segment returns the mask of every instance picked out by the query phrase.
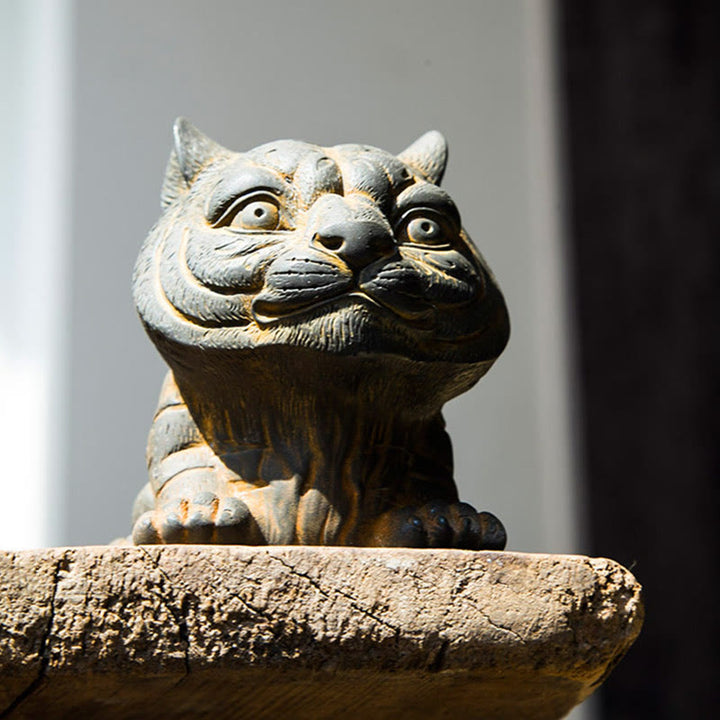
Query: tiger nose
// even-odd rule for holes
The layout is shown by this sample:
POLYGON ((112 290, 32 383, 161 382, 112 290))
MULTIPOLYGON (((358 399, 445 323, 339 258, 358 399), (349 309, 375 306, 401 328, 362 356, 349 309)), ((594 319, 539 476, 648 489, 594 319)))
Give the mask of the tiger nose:
POLYGON ((376 260, 393 254, 395 247, 394 239, 386 229, 378 223, 366 221, 343 221, 322 226, 318 229, 313 238, 314 242, 342 259, 354 270, 362 269, 376 260))

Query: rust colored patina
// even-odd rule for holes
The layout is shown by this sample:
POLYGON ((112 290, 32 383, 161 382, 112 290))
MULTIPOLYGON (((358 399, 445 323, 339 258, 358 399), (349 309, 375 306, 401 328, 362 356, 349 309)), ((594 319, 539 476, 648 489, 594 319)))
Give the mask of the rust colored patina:
POLYGON ((470 388, 486 373, 508 342, 509 322, 504 300, 487 265, 463 229, 453 199, 439 187, 448 156, 445 140, 438 132, 429 132, 397 156, 369 146, 349 144, 326 148, 297 141, 277 141, 243 153, 229 152, 181 118, 174 126, 175 141, 162 192, 163 213, 141 249, 134 277, 134 300, 148 334, 170 367, 148 441, 149 481, 135 503, 132 538, 135 543, 297 544, 480 548, 503 549, 506 533, 497 518, 459 501, 453 477, 451 444, 440 412, 444 403, 470 388))

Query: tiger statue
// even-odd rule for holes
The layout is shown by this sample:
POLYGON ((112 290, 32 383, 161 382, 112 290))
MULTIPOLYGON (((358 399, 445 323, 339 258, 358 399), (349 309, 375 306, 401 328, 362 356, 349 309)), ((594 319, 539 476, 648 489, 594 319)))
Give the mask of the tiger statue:
POLYGON ((453 477, 452 449, 441 412, 443 404, 473 386, 489 369, 507 344, 510 324, 505 302, 492 273, 462 227, 458 209, 440 185, 447 161, 447 144, 439 132, 429 131, 397 156, 371 146, 352 144, 324 147, 288 139, 269 143, 244 153, 230 152, 180 117, 174 125, 174 143, 162 190, 162 214, 140 251, 134 274, 134 301, 146 331, 169 366, 147 444, 149 479, 134 504, 132 540, 136 544, 181 543, 350 545, 503 549, 507 537, 500 520, 459 500, 453 477))

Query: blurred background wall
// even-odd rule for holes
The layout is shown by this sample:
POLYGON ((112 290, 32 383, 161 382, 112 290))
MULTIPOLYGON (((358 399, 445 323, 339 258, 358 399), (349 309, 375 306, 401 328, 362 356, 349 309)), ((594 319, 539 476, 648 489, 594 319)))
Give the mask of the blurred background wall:
POLYGON ((0 236, 0 434, 3 506, 11 509, 0 524, 0 547, 35 547, 62 540, 66 523, 67 473, 69 415, 67 401, 71 319, 67 282, 70 259, 69 231, 72 194, 69 189, 73 163, 70 88, 72 81, 72 19, 68 2, 0 0, 0 171, 0 216, 4 223, 0 236))
MULTIPOLYGON (((174 116, 183 114, 220 143, 237 150, 287 136, 327 145, 356 140, 398 152, 428 128, 439 128, 450 141, 451 158, 444 185, 455 198, 467 229, 491 265, 506 295, 513 324, 510 346, 484 381, 446 409, 462 497, 504 519, 512 550, 586 552, 613 557, 631 567, 647 589, 648 619, 640 639, 603 688, 596 718, 701 718, 717 699, 718 625, 713 593, 718 575, 717 402, 718 196, 718 12, 712 3, 602 0, 458 0, 444 5, 430 0, 273 2, 255 3, 224 0, 0 0, 0 90, 8 111, 0 114, 3 165, 0 206, 8 231, 1 234, 0 421, 7 517, 0 527, 0 547, 102 543, 128 532, 131 501, 145 479, 144 445, 164 369, 131 307, 130 276, 140 243, 159 214, 159 192, 174 116)), ((594 713, 584 706, 573 718, 594 713)))
POLYGON ((102 542, 128 531, 127 512, 145 475, 143 448, 163 372, 162 362, 140 327, 131 303, 129 285, 138 246, 159 214, 159 188, 170 147, 170 125, 177 114, 185 115, 210 136, 233 149, 250 148, 271 139, 291 137, 329 145, 356 140, 399 152, 427 129, 440 128, 449 138, 451 157, 445 184, 462 210, 464 223, 500 279, 512 314, 513 336, 507 352, 480 387, 449 406, 447 415, 456 450, 457 476, 465 499, 498 514, 508 526, 513 549, 576 550, 564 366, 566 349, 558 237, 553 226, 553 152, 544 146, 551 141, 548 21, 543 4, 515 2, 457 2, 450 12, 435 2, 373 0, 357 4, 330 2, 92 2, 73 4, 72 220, 70 249, 69 346, 66 506, 61 542, 102 542))

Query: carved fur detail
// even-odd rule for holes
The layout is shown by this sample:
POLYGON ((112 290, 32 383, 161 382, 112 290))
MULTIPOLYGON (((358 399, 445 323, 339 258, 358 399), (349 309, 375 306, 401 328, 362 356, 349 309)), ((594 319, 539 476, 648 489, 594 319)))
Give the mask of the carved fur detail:
POLYGON ((134 282, 135 302, 147 331, 170 366, 148 442, 149 483, 135 502, 133 539, 136 543, 174 542, 286 543, 498 547, 504 544, 504 530, 495 518, 458 501, 452 474, 451 446, 440 415, 443 403, 472 386, 490 367, 508 340, 508 320, 504 302, 491 273, 465 233, 451 198, 439 186, 448 154, 441 134, 429 132, 397 157, 370 146, 344 145, 328 148, 292 141, 273 142, 245 153, 233 153, 212 142, 183 119, 175 125, 175 143, 162 192, 164 212, 139 253, 134 282))

